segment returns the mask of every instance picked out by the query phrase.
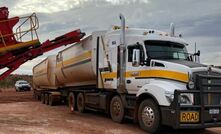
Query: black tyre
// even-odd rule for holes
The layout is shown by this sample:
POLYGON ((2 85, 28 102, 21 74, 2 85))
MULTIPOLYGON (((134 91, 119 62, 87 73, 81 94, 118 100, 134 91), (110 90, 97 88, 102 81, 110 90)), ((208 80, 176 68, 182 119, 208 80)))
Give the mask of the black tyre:
POLYGON ((53 96, 51 93, 49 96, 49 105, 52 106, 54 105, 54 101, 53 96))
POLYGON ((45 104, 45 94, 43 92, 41 95, 41 100, 42 104, 45 104))
POLYGON ((161 125, 161 117, 158 106, 157 105, 153 100, 149 99, 142 101, 139 107, 138 114, 138 119, 140 127, 144 130, 150 133, 158 133, 160 131, 161 125))
POLYGON ((85 98, 83 93, 79 93, 77 97, 77 108, 80 113, 81 113, 85 112, 85 98))
POLYGON ((111 101, 110 108, 110 114, 113 121, 120 123, 122 123, 124 116, 124 107, 121 99, 120 96, 114 96, 111 101))
POLYGON ((49 94, 45 94, 45 104, 48 105, 49 103, 49 94))
POLYGON ((70 112, 72 112, 73 113, 75 109, 75 98, 74 93, 70 93, 68 99, 69 103, 67 104, 69 104, 69 108, 70 112))

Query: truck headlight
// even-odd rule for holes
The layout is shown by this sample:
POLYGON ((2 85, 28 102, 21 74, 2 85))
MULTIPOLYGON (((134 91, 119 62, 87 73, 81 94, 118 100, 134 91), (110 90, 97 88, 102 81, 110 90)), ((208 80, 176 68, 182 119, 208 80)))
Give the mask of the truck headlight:
POLYGON ((174 94, 170 92, 165 92, 165 96, 169 103, 173 103, 172 102, 174 98, 174 94))
POLYGON ((190 90, 194 89, 195 85, 193 81, 189 81, 187 85, 187 89, 191 89, 190 90))
POLYGON ((192 105, 193 103, 193 94, 181 94, 179 97, 179 103, 182 105, 192 105))

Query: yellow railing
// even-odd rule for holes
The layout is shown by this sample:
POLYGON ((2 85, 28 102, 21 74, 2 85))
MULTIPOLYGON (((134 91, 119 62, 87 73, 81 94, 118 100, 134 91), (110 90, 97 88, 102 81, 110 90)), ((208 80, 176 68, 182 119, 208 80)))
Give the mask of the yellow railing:
POLYGON ((30 32, 31 34, 31 38, 33 41, 35 35, 38 40, 38 38, 37 29, 39 28, 39 24, 38 19, 35 13, 34 12, 31 16, 23 17, 19 18, 21 19, 25 19, 25 21, 24 21, 17 27, 16 32, 15 34, 18 41, 22 41, 22 37, 30 32), (30 28, 25 30, 22 30, 22 26, 26 24, 27 23, 29 23, 30 28))
MULTIPOLYGON (((6 41, 5 43, 4 37, 13 36, 15 36, 16 40, 20 42, 23 42, 23 40, 26 36, 27 40, 29 41, 33 40, 37 40, 38 38, 37 30, 39 27, 39 22, 37 17, 35 13, 31 14, 33 15, 21 17, 19 18, 19 22, 17 23, 20 23, 16 25, 18 25, 14 33, 10 34, 3 35, 0 30, 0 40, 4 45, 5 47, 6 45, 6 41), (27 35, 30 34, 29 38, 27 38, 26 35, 27 35)), ((0 21, 0 26, 1 24, 1 23, 13 20, 14 19, 9 19, 11 20, 6 20, 0 21)), ((15 20, 17 19, 16 17, 15 20)))

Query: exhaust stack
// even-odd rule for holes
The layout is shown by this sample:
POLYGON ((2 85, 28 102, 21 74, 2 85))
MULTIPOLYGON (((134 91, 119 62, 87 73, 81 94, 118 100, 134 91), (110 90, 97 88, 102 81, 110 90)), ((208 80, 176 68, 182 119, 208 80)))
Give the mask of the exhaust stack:
POLYGON ((119 52, 118 50, 119 55, 119 59, 118 64, 119 64, 118 69, 118 92, 121 93, 126 93, 125 80, 126 65, 125 60, 126 62, 126 51, 125 36, 125 18, 121 13, 120 16, 119 15, 121 22, 121 28, 120 41, 119 52))

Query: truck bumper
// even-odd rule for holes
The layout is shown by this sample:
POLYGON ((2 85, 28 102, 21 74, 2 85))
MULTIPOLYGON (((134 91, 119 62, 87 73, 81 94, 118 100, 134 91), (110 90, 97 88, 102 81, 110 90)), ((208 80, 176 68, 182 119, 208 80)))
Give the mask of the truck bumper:
POLYGON ((194 109, 182 110, 175 110, 168 107, 161 107, 162 119, 162 124, 164 125, 173 127, 175 129, 195 129, 204 128, 217 127, 221 127, 221 114, 211 114, 210 115, 209 110, 203 110, 203 113, 202 113, 198 110, 194 109), (190 111, 199 112, 199 121, 197 122, 192 123, 190 122, 181 122, 181 112, 188 112, 190 111), (203 118, 200 117, 203 116, 203 118))
POLYGON ((184 90, 186 91, 175 90, 174 95, 174 99, 170 106, 168 107, 161 107, 162 120, 162 124, 164 125, 171 126, 176 129, 197 129, 202 128, 217 127, 221 127, 221 82, 220 84, 221 77, 219 76, 197 75, 196 80, 196 88, 193 90, 184 90), (193 103, 191 104, 186 104, 184 105, 180 104, 180 99, 182 94, 191 94, 193 98, 193 103), (208 84, 208 80, 210 81, 208 84))

